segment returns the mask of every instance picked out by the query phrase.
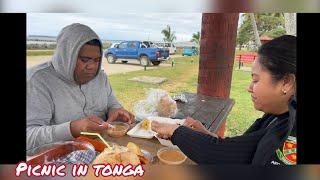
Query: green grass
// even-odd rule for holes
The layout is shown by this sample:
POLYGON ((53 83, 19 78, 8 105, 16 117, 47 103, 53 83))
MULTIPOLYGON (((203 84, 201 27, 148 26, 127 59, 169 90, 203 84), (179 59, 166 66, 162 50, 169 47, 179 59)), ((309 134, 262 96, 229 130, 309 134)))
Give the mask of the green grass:
POLYGON ((243 49, 241 50, 236 50, 235 54, 237 55, 240 54, 247 54, 250 53, 248 54, 257 53, 255 52, 243 49))
POLYGON ((182 51, 184 50, 180 49, 177 49, 175 54, 182 54, 182 51))
POLYGON ((174 67, 163 67, 159 69, 147 69, 147 71, 138 71, 113 75, 109 76, 113 89, 117 97, 124 107, 131 111, 133 108, 133 104, 138 100, 142 100, 145 96, 145 91, 149 88, 160 88, 165 90, 172 95, 178 93, 186 91, 191 92, 196 92, 196 84, 197 79, 196 75, 198 71, 198 60, 192 64, 191 62, 192 58, 188 57, 186 58, 175 58, 175 63, 174 67), (131 81, 127 80, 137 76, 152 76, 163 77, 168 78, 166 82, 160 85, 155 85, 131 81))
POLYGON ((250 94, 247 91, 248 85, 250 84, 251 78, 251 73, 249 72, 234 70, 232 80, 230 97, 235 100, 235 104, 227 118, 226 132, 226 136, 234 136, 241 135, 257 118, 261 117, 263 113, 258 111, 254 109, 253 103, 252 103, 250 94))
MULTIPOLYGON (((109 78, 116 96, 122 105, 128 110, 132 111, 135 102, 145 98, 145 91, 149 88, 160 88, 168 91, 171 95, 182 92, 189 92, 196 93, 197 89, 199 59, 198 55, 193 57, 183 57, 174 59, 176 64, 174 67, 162 67, 158 69, 131 72, 120 74, 110 75, 109 78), (153 76, 166 77, 168 80, 164 83, 160 85, 154 85, 130 81, 128 79, 132 78, 137 76, 153 76)), ((234 136, 242 134, 255 120, 263 114, 254 109, 249 93, 247 91, 247 87, 251 81, 250 72, 247 72, 234 70, 232 80, 231 93, 230 97, 235 100, 235 104, 227 119, 226 136, 234 136)))
POLYGON ((46 56, 53 55, 54 51, 55 50, 27 50, 27 56, 46 56))

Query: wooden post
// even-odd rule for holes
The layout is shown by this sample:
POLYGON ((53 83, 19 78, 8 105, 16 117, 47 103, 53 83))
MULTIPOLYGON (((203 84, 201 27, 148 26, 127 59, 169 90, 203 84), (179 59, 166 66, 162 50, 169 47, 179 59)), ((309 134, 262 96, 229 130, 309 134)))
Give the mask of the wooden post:
POLYGON ((241 67, 241 55, 239 55, 239 71, 241 67))
MULTIPOLYGON (((217 97, 228 98, 230 94, 233 67, 234 63, 237 30, 239 14, 237 13, 202 13, 202 21, 200 55, 198 83, 197 93, 209 96, 213 96, 217 97)), ((224 137, 224 130, 220 132, 219 136, 224 137)), ((221 126, 223 130, 225 125, 225 123, 221 126)))

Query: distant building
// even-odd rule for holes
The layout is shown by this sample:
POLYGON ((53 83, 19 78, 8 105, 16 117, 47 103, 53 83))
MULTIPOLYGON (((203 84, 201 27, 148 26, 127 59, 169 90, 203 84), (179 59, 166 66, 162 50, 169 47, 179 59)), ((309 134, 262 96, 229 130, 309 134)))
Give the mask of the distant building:
POLYGON ((58 38, 54 36, 50 36, 34 35, 29 35, 27 38, 27 45, 41 45, 46 47, 51 46, 56 44, 56 38, 58 38))
POLYGON ((195 46, 193 47, 198 47, 198 44, 194 42, 187 41, 183 41, 181 42, 177 42, 173 43, 176 47, 178 49, 182 49, 184 47, 190 47, 195 46))
POLYGON ((56 38, 58 37, 53 36, 49 36, 35 35, 29 35, 27 38, 27 44, 56 44, 56 38))
POLYGON ((30 35, 27 37, 27 41, 37 41, 52 42, 56 42, 56 38, 58 38, 54 36, 50 36, 34 35, 30 35))
POLYGON ((266 35, 264 35, 260 36, 261 45, 262 44, 263 44, 272 40, 273 38, 270 37, 266 35))

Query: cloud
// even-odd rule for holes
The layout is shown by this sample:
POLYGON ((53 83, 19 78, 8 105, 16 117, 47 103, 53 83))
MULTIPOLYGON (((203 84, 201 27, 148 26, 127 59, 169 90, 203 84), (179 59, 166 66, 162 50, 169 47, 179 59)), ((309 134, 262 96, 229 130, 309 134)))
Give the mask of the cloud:
POLYGON ((3 0, 3 11, 6 12, 81 12, 86 13, 91 12, 105 13, 106 11, 110 13, 125 12, 132 12, 136 13, 147 12, 202 12, 208 7, 207 0, 187 0, 189 1, 181 0, 123 0, 111 1, 89 0, 45 0, 47 1, 39 0, 3 0))
POLYGON ((115 13, 105 14, 99 14, 65 13, 61 14, 57 13, 27 13, 27 33, 34 35, 49 35, 56 36, 63 27, 72 23, 76 23, 76 22, 85 24, 89 26, 103 39, 139 40, 140 39, 162 40, 163 36, 160 31, 170 24, 171 29, 176 32, 177 41, 185 40, 192 36, 193 33, 200 31, 201 25, 201 13, 135 13, 119 14, 115 13))

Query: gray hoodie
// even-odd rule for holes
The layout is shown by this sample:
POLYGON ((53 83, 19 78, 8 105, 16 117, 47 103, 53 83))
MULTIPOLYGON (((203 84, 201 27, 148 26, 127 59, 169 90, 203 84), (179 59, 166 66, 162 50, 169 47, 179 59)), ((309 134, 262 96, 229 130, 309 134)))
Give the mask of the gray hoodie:
MULTIPOLYGON (((115 97, 106 74, 99 68, 97 75, 92 80, 85 84, 81 85, 76 84, 73 76, 79 50, 87 42, 93 39, 100 39, 93 30, 86 26, 81 24, 72 24, 62 29, 57 39, 57 47, 52 59, 47 62, 31 68, 27 72, 27 150, 46 144, 60 141, 64 141, 73 139, 70 129, 70 121, 77 120, 83 118, 89 115, 97 115, 105 120, 107 112, 112 108, 119 108, 121 106, 115 97)), ((101 54, 103 52, 101 47, 101 54)))

